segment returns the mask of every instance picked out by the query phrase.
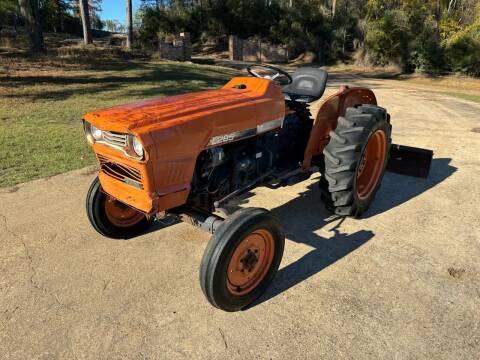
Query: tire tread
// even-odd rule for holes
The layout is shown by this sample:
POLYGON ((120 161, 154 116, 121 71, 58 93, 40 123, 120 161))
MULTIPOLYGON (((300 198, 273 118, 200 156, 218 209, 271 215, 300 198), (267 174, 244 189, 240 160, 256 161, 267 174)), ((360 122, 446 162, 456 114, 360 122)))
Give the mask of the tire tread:
POLYGON ((389 149, 391 142, 391 133, 390 116, 384 108, 370 104, 347 108, 344 116, 339 117, 336 129, 330 132, 330 141, 324 149, 325 165, 319 184, 322 199, 328 209, 339 215, 346 216, 358 216, 368 208, 382 179, 367 203, 360 204, 356 199, 354 187, 355 187, 356 170, 366 143, 373 130, 379 127, 386 131, 387 139, 387 155, 381 177, 383 176, 388 159, 389 149))

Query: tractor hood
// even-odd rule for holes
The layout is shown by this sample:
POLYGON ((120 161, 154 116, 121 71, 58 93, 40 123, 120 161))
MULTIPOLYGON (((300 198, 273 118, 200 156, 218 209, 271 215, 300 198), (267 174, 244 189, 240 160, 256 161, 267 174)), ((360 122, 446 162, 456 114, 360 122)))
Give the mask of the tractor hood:
POLYGON ((269 91, 274 84, 270 81, 263 79, 238 77, 233 79, 221 89, 204 91, 153 99, 139 101, 91 112, 84 115, 83 119, 104 130, 126 133, 136 133, 173 126, 207 116, 215 118, 228 111, 236 108, 251 107, 258 103, 265 105, 265 101, 272 101, 277 104, 270 108, 271 112, 268 118, 274 118, 284 111, 283 98, 279 91, 269 91))

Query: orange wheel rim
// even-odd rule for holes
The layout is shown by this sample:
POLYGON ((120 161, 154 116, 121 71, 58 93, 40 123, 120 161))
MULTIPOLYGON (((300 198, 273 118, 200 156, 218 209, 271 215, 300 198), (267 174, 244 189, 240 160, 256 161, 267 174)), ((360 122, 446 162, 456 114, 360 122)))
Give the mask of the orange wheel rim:
POLYGON ((254 231, 242 240, 235 250, 229 263, 227 270, 227 287, 230 293, 237 296, 242 296, 247 294, 254 290, 265 277, 272 263, 275 247, 273 236, 269 231, 262 229, 254 231))
POLYGON ((105 212, 108 219, 113 225, 120 227, 128 227, 133 226, 140 222, 144 218, 144 214, 128 206, 109 196, 105 199, 105 212))
POLYGON ((382 173, 386 157, 387 147, 385 132, 381 130, 377 130, 371 135, 363 152, 360 164, 357 171, 356 182, 357 195, 359 199, 363 200, 369 197, 375 189, 382 173))

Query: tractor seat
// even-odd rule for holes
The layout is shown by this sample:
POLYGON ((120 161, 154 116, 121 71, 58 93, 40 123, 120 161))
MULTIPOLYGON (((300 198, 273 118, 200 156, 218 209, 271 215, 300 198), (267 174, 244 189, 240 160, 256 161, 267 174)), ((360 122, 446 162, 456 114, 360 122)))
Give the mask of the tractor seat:
POLYGON ((283 87, 282 91, 286 100, 309 103, 319 99, 324 94, 328 77, 328 73, 326 71, 310 67, 303 67, 296 69, 292 76, 292 83, 283 87))

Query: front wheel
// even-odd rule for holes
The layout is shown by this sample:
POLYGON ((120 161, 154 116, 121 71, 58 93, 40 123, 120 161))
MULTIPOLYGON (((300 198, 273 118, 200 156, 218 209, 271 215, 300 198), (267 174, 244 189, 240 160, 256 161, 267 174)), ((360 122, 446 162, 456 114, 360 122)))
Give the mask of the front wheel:
POLYGON ((369 208, 381 183, 387 165, 391 141, 391 132, 390 117, 384 108, 372 105, 363 105, 356 108, 348 108, 344 117, 339 117, 336 129, 330 132, 330 143, 324 148, 325 167, 320 182, 320 188, 323 199, 328 209, 339 215, 358 217, 369 208))
POLYGON ((98 177, 93 181, 87 194, 86 203, 86 210, 89 221, 97 232, 104 236, 115 239, 127 239, 139 235, 147 230, 151 222, 143 213, 117 200, 101 191, 101 186, 98 177))
POLYGON ((203 256, 200 269, 200 283, 204 294, 209 302, 214 306, 225 311, 231 312, 240 310, 248 305, 261 296, 271 282, 278 269, 283 255, 285 236, 281 225, 277 219, 270 214, 267 210, 258 208, 246 208, 236 212, 221 225, 212 237, 203 256))

